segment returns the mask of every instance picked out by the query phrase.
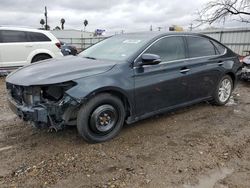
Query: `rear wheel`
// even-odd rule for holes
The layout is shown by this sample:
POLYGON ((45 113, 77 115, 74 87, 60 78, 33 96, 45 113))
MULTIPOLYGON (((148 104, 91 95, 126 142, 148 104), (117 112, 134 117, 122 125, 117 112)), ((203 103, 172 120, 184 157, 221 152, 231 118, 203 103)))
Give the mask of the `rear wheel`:
POLYGON ((38 54, 40 55, 36 55, 32 60, 31 63, 33 63, 39 61, 40 61, 51 58, 51 56, 46 54, 38 54))
POLYGON ((80 135, 88 142, 93 143, 102 142, 111 139, 117 135, 123 126, 125 117, 125 110, 122 101, 118 98, 110 94, 99 94, 93 98, 88 102, 81 107, 78 113, 77 120, 77 128, 80 135))
POLYGON ((217 105, 225 105, 229 100, 232 93, 233 87, 233 82, 230 76, 228 75, 224 75, 226 76, 223 76, 218 85, 216 90, 214 94, 214 103, 217 105))

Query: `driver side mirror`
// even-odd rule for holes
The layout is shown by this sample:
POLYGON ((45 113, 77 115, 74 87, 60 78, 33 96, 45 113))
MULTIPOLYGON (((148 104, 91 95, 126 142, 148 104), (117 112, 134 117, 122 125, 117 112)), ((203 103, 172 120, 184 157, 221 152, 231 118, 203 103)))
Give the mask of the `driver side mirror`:
POLYGON ((140 64, 141 66, 146 65, 156 65, 160 63, 161 61, 161 57, 159 55, 153 54, 145 54, 147 53, 143 54, 141 57, 142 61, 140 64))

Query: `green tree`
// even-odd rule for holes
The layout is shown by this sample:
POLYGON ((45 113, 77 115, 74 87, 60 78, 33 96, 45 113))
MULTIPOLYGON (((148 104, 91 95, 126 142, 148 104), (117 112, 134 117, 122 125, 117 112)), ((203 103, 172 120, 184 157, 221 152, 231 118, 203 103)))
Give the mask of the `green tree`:
POLYGON ((88 20, 85 19, 84 22, 84 31, 86 31, 86 27, 88 24, 88 20))
POLYGON ((65 19, 63 17, 61 20, 61 29, 64 30, 65 19))
POLYGON ((42 20, 41 18, 40 23, 42 27, 43 29, 44 27, 45 22, 43 18, 42 20))

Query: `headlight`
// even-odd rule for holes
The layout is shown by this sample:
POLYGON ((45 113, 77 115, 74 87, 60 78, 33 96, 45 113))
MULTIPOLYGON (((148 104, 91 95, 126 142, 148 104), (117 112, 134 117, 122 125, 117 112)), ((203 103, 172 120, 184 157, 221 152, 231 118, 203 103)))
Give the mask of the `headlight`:
POLYGON ((57 102, 58 101, 63 98, 65 91, 66 91, 76 85, 76 83, 72 81, 68 82, 62 83, 57 84, 49 85, 42 87, 41 91, 42 95, 43 98, 46 99, 57 102))

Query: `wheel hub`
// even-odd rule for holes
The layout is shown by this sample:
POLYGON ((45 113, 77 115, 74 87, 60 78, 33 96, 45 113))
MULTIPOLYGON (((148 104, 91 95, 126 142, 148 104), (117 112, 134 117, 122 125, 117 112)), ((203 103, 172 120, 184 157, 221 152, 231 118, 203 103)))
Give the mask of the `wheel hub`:
POLYGON ((107 132, 111 130, 112 130, 116 123, 118 118, 118 115, 116 110, 113 106, 109 105, 102 105, 95 109, 91 116, 90 124, 92 129, 96 132, 103 132, 101 133, 107 132))
POLYGON ((230 96, 232 88, 232 86, 230 80, 226 79, 224 79, 221 83, 219 89, 219 98, 221 102, 223 102, 227 101, 230 96))

